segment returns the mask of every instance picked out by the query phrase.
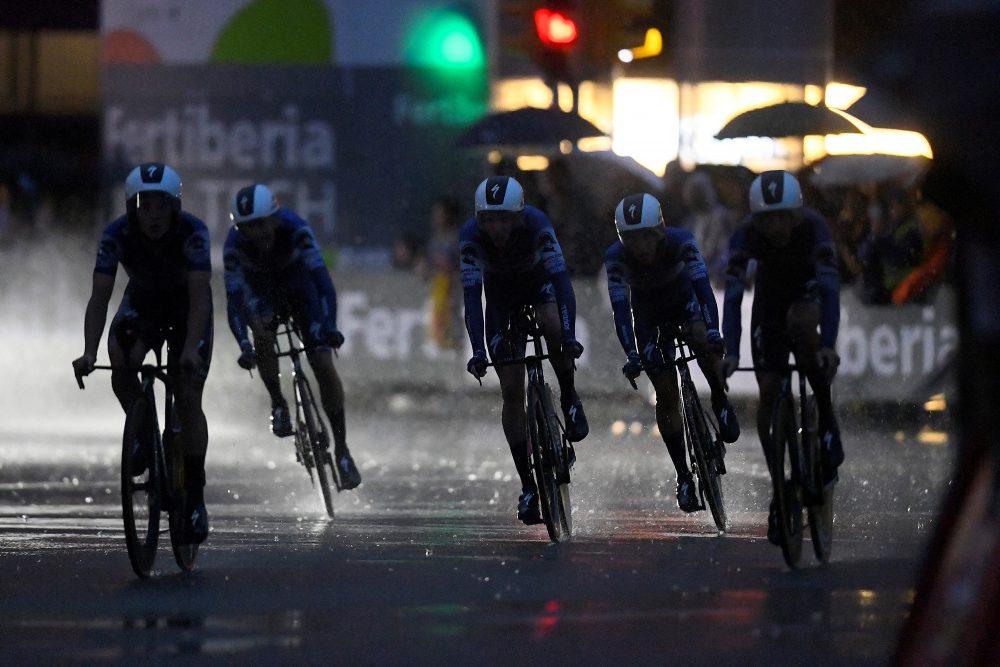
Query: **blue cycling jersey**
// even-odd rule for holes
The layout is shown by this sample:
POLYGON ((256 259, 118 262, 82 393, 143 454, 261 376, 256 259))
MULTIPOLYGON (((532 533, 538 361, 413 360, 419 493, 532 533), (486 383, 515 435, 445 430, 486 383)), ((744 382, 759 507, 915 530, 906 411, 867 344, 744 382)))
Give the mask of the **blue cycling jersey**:
POLYGON ((821 309, 820 330, 822 346, 831 348, 835 346, 840 316, 839 293, 839 279, 834 246, 827 222, 820 213, 811 209, 803 209, 802 221, 793 228, 788 243, 782 246, 773 245, 752 223, 752 216, 747 217, 731 238, 729 262, 727 266, 723 324, 727 353, 738 356, 742 330, 741 305, 747 282, 746 271, 750 260, 756 260, 757 267, 754 282, 754 313, 776 313, 772 316, 784 318, 788 304, 814 290, 818 293, 821 309), (772 309, 768 304, 777 304, 784 307, 772 309))
POLYGON ((683 313, 692 299, 696 302, 698 311, 708 330, 717 334, 719 327, 718 309, 708 277, 707 267, 692 235, 688 230, 679 228, 666 228, 664 236, 658 243, 653 261, 645 265, 638 262, 630 255, 620 240, 613 243, 604 254, 609 292, 618 338, 626 353, 635 352, 637 347, 633 321, 633 311, 647 320, 673 323, 678 313, 683 313))
POLYGON ((261 250, 251 246, 234 226, 230 231, 223 247, 224 274, 229 325, 238 342, 247 341, 245 314, 255 311, 251 304, 260 297, 281 294, 291 287, 299 291, 301 277, 304 272, 315 286, 315 293, 320 301, 318 313, 323 320, 320 324, 328 331, 336 330, 336 293, 316 238, 306 221, 287 208, 280 208, 276 214, 280 221, 270 248, 261 250))
POLYGON ((119 217, 104 230, 99 245, 94 272, 115 277, 119 263, 124 267, 129 279, 128 288, 136 301, 164 307, 187 303, 187 273, 194 271, 211 271, 209 234, 206 226, 199 218, 182 211, 177 220, 161 240, 149 241, 129 222, 126 215, 119 217))
POLYGON ((539 294, 549 282, 553 286, 561 323, 563 340, 575 339, 575 297, 566 267, 565 260, 550 221, 542 211, 527 205, 523 210, 523 222, 516 224, 506 245, 498 249, 480 229, 475 218, 468 220, 461 229, 459 239, 460 262, 464 296, 466 326, 474 352, 485 351, 484 337, 485 328, 482 304, 482 293, 485 285, 487 293, 487 308, 490 309, 490 299, 510 295, 539 294))

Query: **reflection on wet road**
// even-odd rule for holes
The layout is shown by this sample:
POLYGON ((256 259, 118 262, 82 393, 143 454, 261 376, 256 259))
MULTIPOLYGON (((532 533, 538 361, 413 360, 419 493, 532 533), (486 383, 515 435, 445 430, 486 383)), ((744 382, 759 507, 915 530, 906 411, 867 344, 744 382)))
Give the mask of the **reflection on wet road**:
POLYGON ((337 496, 335 520, 324 520, 319 499, 283 442, 269 438, 262 423, 234 423, 214 414, 207 497, 213 530, 194 574, 178 574, 167 547, 159 550, 157 576, 145 582, 134 579, 125 554, 118 507, 116 413, 83 436, 45 430, 0 432, 0 542, 3 662, 129 662, 180 655, 197 661, 272 662, 330 661, 357 664, 542 662, 744 664, 884 664, 910 599, 916 560, 930 528, 948 462, 948 448, 919 443, 914 433, 847 428, 848 462, 839 486, 833 563, 818 568, 807 544, 801 571, 790 572, 763 534, 769 486, 759 443, 748 435, 731 451, 725 489, 733 530, 718 537, 707 514, 683 515, 676 509, 666 452, 646 427, 613 434, 614 421, 649 411, 645 405, 613 401, 591 403, 592 436, 581 446, 573 487, 575 539, 561 545, 548 544, 543 527, 523 527, 512 519, 518 491, 492 399, 448 396, 418 401, 403 396, 350 421, 353 449, 365 479, 361 489, 337 496))

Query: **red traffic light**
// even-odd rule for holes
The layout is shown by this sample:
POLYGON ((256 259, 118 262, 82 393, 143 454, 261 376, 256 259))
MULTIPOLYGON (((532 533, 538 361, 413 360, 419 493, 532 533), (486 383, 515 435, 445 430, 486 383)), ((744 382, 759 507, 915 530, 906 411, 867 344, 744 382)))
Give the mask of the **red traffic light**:
POLYGON ((534 20, 537 34, 540 39, 548 48, 567 48, 577 41, 578 33, 577 25, 573 19, 558 11, 547 8, 541 8, 534 11, 534 20))

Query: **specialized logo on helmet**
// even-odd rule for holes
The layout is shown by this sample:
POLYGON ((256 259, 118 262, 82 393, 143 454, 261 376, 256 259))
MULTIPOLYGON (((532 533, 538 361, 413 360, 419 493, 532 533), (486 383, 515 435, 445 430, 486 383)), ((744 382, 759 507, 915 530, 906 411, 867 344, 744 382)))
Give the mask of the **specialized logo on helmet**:
POLYGON ((142 165, 139 169, 141 180, 145 183, 159 183, 162 181, 164 172, 164 165, 160 163, 147 163, 142 165))
POLYGON ((783 197, 784 179, 785 172, 778 170, 764 172, 761 176, 761 181, 762 197, 765 204, 770 205, 781 203, 783 197))
POLYGON ((503 176, 499 177, 492 177, 487 180, 486 188, 486 200, 488 205, 494 206, 503 204, 509 182, 509 177, 503 176))
POLYGON ((236 198, 237 209, 241 216, 253 215, 254 191, 256 186, 252 185, 244 188, 239 191, 236 198))
POLYGON ((624 201, 623 206, 625 223, 629 225, 634 225, 642 223, 642 214, 644 198, 642 194, 628 196, 624 201))

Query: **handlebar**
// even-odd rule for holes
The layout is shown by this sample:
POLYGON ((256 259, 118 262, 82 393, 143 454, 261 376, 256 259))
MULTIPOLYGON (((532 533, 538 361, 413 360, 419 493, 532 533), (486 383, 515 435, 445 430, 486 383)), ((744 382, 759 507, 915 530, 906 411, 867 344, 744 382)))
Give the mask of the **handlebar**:
MULTIPOLYGON (((169 384, 170 380, 168 373, 168 366, 160 364, 144 364, 137 368, 125 369, 140 373, 144 375, 151 374, 166 384, 169 384)), ((96 365, 91 368, 91 373, 95 370, 102 370, 113 371, 118 369, 110 365, 96 365)), ((82 378, 86 376, 74 372, 79 389, 86 389, 82 378)))

